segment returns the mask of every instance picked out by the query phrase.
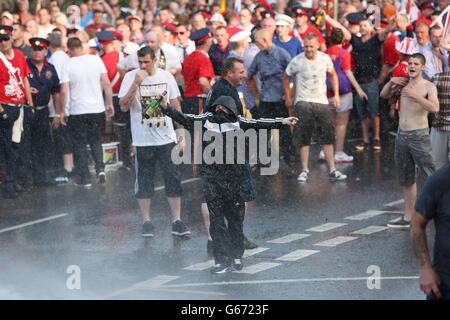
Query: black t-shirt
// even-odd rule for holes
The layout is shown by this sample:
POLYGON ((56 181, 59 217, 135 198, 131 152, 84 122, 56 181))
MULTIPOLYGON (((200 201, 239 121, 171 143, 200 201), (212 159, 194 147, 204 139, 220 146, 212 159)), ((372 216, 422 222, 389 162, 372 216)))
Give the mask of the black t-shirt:
POLYGON ((436 231, 434 250, 433 268, 438 274, 443 282, 450 287, 450 165, 446 165, 432 174, 426 181, 424 186, 417 198, 415 206, 415 210, 427 220, 433 219, 436 231))
POLYGON ((220 96, 229 96, 233 98, 236 104, 238 111, 239 115, 243 115, 243 108, 238 92, 235 87, 234 87, 226 80, 222 78, 217 82, 213 86, 210 91, 208 96, 206 103, 208 112, 210 107, 220 96))
POLYGON ((364 43, 361 38, 353 34, 351 40, 352 49, 352 53, 355 65, 355 71, 354 73, 356 80, 369 79, 377 79, 381 69, 381 53, 382 43, 379 39, 377 34, 364 43))

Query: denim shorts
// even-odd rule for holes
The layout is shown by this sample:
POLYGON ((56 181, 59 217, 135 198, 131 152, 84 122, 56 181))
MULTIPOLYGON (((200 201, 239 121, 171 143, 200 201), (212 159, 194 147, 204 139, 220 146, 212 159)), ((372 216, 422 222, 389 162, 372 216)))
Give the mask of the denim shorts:
POLYGON ((368 97, 368 100, 363 100, 356 94, 354 97, 354 102, 355 108, 360 119, 363 119, 367 117, 374 118, 378 116, 379 110, 379 86, 377 80, 364 84, 361 84, 361 87, 368 97))
POLYGON ((399 181, 400 185, 405 187, 413 185, 416 181, 416 166, 420 169, 426 178, 433 173, 435 169, 432 157, 430 137, 428 128, 415 130, 407 131, 398 130, 395 146, 395 159, 399 181))
POLYGON ((299 147, 308 146, 310 145, 312 136, 315 130, 317 130, 317 135, 319 144, 326 145, 334 144, 335 140, 335 136, 334 123, 332 118, 332 114, 327 104, 312 103, 310 102, 300 101, 296 103, 295 108, 296 113, 299 118, 299 123, 294 128, 294 136, 293 141, 295 146, 299 147))

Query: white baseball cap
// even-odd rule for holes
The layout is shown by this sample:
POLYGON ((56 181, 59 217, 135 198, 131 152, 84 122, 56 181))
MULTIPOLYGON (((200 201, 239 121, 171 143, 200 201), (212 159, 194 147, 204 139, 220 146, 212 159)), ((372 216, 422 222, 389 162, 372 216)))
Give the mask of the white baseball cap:
POLYGON ((295 20, 289 16, 284 14, 277 14, 275 18, 275 25, 278 26, 287 26, 292 28, 294 26, 295 20))

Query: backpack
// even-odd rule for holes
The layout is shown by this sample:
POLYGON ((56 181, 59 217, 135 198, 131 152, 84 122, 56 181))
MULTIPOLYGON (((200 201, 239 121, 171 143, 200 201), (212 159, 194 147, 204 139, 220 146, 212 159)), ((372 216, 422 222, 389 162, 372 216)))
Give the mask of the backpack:
MULTIPOLYGON (((333 61, 334 68, 337 74, 339 83, 339 95, 345 94, 351 92, 352 90, 352 86, 350 81, 347 76, 341 68, 342 60, 342 56, 345 50, 341 48, 335 61, 333 61)), ((333 87, 332 89, 331 79, 329 75, 327 75, 327 81, 326 79, 327 86, 327 90, 332 93, 333 93, 333 87)))

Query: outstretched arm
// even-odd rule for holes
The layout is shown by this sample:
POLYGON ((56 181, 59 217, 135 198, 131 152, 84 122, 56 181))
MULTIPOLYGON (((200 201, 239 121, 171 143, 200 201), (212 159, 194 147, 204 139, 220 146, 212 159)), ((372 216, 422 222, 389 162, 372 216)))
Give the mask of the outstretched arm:
POLYGON ((293 117, 282 118, 264 119, 265 118, 257 119, 246 119, 240 116, 239 121, 240 126, 243 130, 252 129, 250 128, 257 129, 280 129, 284 125, 295 126, 299 118, 293 117))
POLYGON ((203 124, 207 120, 210 115, 211 117, 211 113, 204 113, 199 115, 191 114, 185 114, 168 105, 162 102, 161 106, 164 113, 178 123, 186 127, 193 128, 196 121, 201 121, 203 124))

